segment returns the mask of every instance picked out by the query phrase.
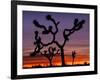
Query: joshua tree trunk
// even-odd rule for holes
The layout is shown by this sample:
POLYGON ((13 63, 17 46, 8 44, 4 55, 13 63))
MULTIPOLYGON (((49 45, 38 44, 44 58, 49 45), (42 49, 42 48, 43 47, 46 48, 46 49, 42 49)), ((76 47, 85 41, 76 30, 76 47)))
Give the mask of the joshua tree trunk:
POLYGON ((62 66, 65 66, 64 54, 64 50, 62 46, 60 49, 61 49, 61 56, 62 66))
POLYGON ((52 65, 52 60, 49 60, 50 64, 51 67, 52 65))
POLYGON ((74 59, 73 57, 72 64, 73 66, 74 64, 74 59))

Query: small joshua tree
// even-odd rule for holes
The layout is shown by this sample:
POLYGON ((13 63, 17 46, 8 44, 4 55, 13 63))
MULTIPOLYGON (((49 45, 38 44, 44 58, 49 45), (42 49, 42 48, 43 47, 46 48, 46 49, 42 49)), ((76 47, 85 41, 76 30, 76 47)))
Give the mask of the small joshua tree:
POLYGON ((76 52, 74 51, 72 51, 72 65, 74 65, 74 61, 76 56, 76 52))
POLYGON ((49 48, 47 52, 47 50, 43 50, 45 51, 40 53, 49 60, 50 64, 50 66, 52 66, 52 62, 53 58, 57 53, 58 55, 59 49, 57 51, 55 47, 54 48, 50 47, 49 48))
POLYGON ((55 20, 51 15, 47 15, 46 18, 47 20, 52 22, 53 23, 56 30, 54 32, 53 30, 53 26, 50 25, 48 28, 44 25, 41 25, 37 20, 33 20, 33 24, 38 28, 39 28, 43 30, 42 33, 44 35, 52 34, 53 37, 51 42, 46 43, 46 45, 43 41, 42 43, 40 36, 37 34, 40 32, 36 31, 35 34, 35 41, 36 39, 35 43, 36 47, 33 53, 31 53, 31 56, 33 56, 40 52, 40 51, 43 47, 48 46, 52 44, 56 44, 60 50, 61 52, 61 58, 62 66, 65 66, 66 65, 64 59, 64 47, 67 41, 69 41, 69 37, 75 32, 79 30, 83 27, 83 25, 85 22, 85 20, 83 20, 79 21, 78 18, 75 19, 73 25, 74 26, 70 29, 64 29, 64 32, 63 30, 62 34, 64 38, 63 42, 61 45, 56 39, 56 34, 57 34, 59 29, 58 28, 58 24, 59 26, 60 22, 55 20))

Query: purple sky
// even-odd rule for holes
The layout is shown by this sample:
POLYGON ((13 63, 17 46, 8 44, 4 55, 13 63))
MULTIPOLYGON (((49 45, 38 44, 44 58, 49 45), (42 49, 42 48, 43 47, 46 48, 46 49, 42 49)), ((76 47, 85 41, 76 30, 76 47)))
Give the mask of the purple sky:
MULTIPOLYGON (((26 53, 32 50, 33 48, 34 50, 34 44, 33 46, 34 38, 34 31, 38 30, 39 31, 41 32, 41 29, 39 29, 36 27, 35 26, 32 22, 36 19, 38 22, 39 20, 39 23, 46 26, 47 28, 49 25, 53 25, 51 21, 47 21, 45 16, 49 14, 57 21, 60 21, 60 24, 58 25, 59 31, 57 34, 56 39, 59 43, 62 43, 64 39, 63 40, 63 35, 62 33, 65 28, 72 28, 73 26, 74 19, 77 18, 80 20, 84 20, 86 21, 81 30, 77 31, 73 34, 70 36, 70 40, 67 42, 66 43, 65 48, 64 46, 64 50, 70 53, 71 50, 75 50, 79 51, 77 50, 82 51, 79 53, 85 54, 85 53, 87 54, 89 50, 89 14, 72 13, 64 13, 48 12, 43 12, 27 11, 23 11, 23 49, 25 53, 26 53)), ((38 34, 42 37, 42 41, 45 43, 48 42, 52 40, 52 35, 44 36, 40 34, 38 34)))

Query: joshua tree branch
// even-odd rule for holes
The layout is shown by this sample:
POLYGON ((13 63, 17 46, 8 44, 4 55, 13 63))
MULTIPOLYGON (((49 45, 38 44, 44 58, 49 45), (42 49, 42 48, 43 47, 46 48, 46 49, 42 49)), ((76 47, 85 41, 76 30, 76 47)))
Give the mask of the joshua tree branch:
POLYGON ((47 31, 46 27, 44 25, 40 25, 38 21, 36 20, 33 21, 33 22, 35 26, 39 28, 43 28, 45 32, 46 31, 47 31))
POLYGON ((68 41, 69 40, 69 36, 75 32, 76 31, 80 30, 83 26, 83 25, 85 22, 85 20, 83 20, 79 22, 78 19, 75 19, 74 21, 74 25, 72 29, 65 29, 63 32, 64 42, 62 46, 64 46, 67 40, 68 41))
POLYGON ((60 22, 56 22, 51 16, 52 15, 48 15, 47 14, 46 19, 52 21, 55 26, 56 31, 55 32, 51 31, 52 34, 56 34, 58 31, 58 27, 57 27, 60 22))

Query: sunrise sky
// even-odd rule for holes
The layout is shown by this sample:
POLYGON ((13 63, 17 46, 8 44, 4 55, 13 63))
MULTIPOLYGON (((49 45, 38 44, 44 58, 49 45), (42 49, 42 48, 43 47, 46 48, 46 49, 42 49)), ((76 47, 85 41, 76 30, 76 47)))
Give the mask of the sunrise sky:
MULTIPOLYGON (((75 18, 78 18, 80 20, 85 20, 85 24, 84 24, 82 29, 78 31, 71 35, 68 42, 66 42, 66 44, 64 48, 65 58, 66 56, 65 60, 66 58, 65 62, 70 64, 72 60, 71 55, 72 51, 74 51, 75 50, 77 54, 76 59, 76 63, 81 64, 85 63, 83 62, 88 62, 89 64, 89 14, 72 13, 64 13, 48 12, 43 12, 27 11, 23 11, 23 66, 25 66, 25 67, 34 65, 38 63, 39 64, 46 63, 44 64, 49 64, 48 60, 44 57, 39 55, 35 57, 31 58, 32 57, 29 57, 30 52, 34 51, 35 46, 33 45, 34 39, 34 31, 38 30, 39 32, 40 30, 40 34, 39 34, 42 38, 42 42, 47 43, 51 41, 52 40, 52 36, 51 34, 47 36, 42 35, 41 33, 41 29, 39 29, 36 27, 35 26, 32 22, 36 19, 40 24, 44 25, 48 28, 49 25, 53 25, 52 22, 46 20, 45 16, 49 14, 57 21, 60 21, 60 24, 58 26, 59 32, 57 33, 56 40, 61 44, 63 43, 64 37, 63 39, 63 35, 62 33, 65 28, 69 29, 73 27, 73 23, 75 18), (42 62, 39 62, 40 61, 42 62)), ((59 64, 60 64, 60 57, 59 55, 55 57, 54 58, 52 62, 54 65, 54 63, 59 64)), ((54 44, 51 46, 55 46, 54 44)), ((54 28, 53 28, 54 30, 56 29, 54 28)))

